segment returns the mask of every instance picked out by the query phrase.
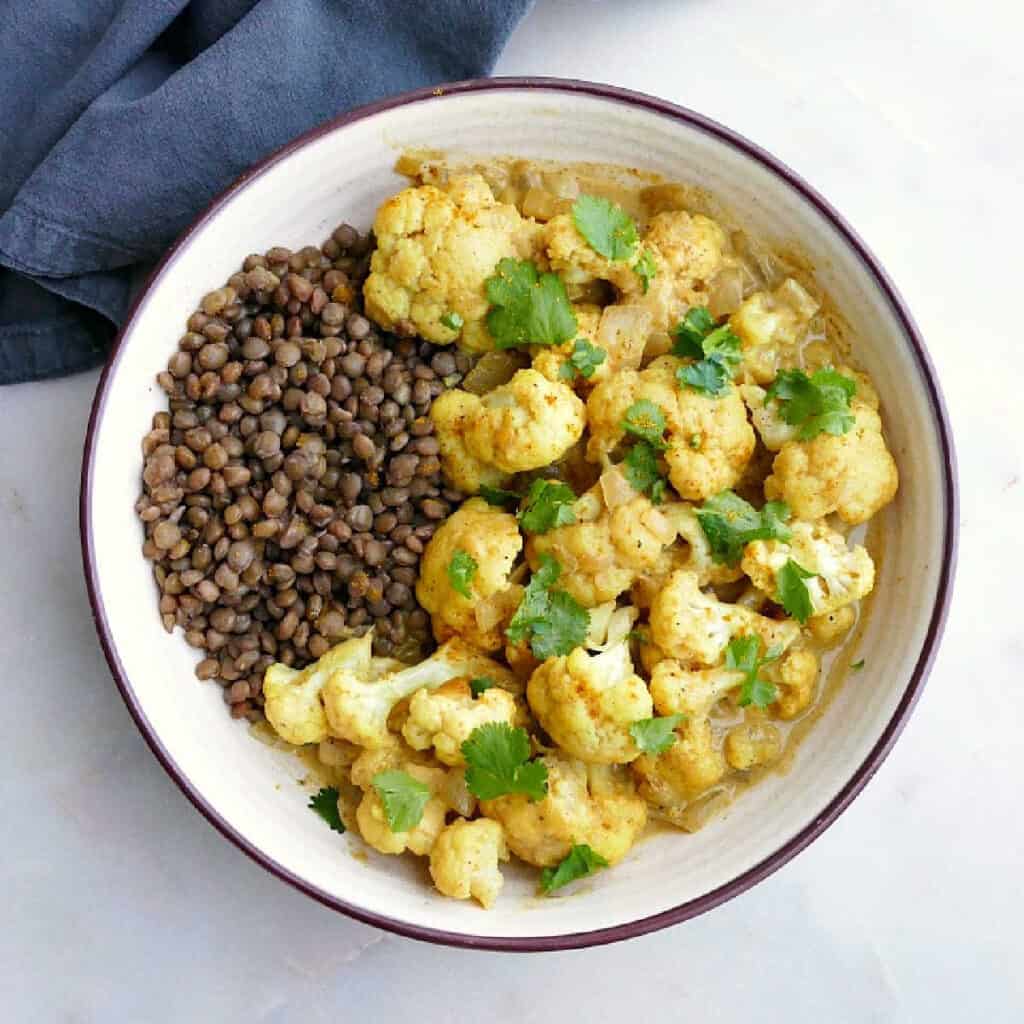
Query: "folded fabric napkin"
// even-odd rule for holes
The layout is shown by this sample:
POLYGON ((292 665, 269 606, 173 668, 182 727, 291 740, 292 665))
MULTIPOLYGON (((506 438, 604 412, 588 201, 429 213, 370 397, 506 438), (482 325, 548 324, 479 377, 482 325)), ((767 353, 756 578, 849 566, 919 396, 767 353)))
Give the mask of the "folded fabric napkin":
POLYGON ((0 337, 0 385, 83 370, 101 361, 141 276, 205 204, 252 163, 305 130, 356 105, 412 88, 487 74, 529 0, 91 0, 36 0, 8 5, 0 22, 0 337))

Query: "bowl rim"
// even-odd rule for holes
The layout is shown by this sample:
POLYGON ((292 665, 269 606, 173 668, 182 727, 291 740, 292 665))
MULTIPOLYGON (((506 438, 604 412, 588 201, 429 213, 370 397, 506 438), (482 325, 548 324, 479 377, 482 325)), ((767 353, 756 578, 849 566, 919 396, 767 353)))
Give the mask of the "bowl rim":
POLYGON ((530 76, 466 80, 409 91, 358 107, 308 130, 252 166, 215 197, 172 244, 140 288, 115 339, 98 382, 84 441, 79 504, 79 524, 86 588, 102 650, 120 694, 154 756, 196 809, 226 838, 266 870, 322 904, 362 922, 413 939, 471 949, 530 952, 565 950, 605 944, 643 935, 695 917, 744 892, 783 866, 825 831, 853 801, 882 764, 903 729, 921 693, 935 657, 950 605, 958 546, 958 486, 955 453, 949 417, 933 365, 920 332, 897 288, 870 249, 831 203, 788 166, 756 144, 723 125, 688 108, 651 95, 606 84, 563 78, 530 76), (355 906, 314 885, 269 856, 220 816, 177 764, 150 723, 121 662, 100 593, 91 514, 95 442, 108 397, 111 376, 143 302, 171 268, 198 230, 214 217, 225 204, 276 163, 324 135, 395 108, 450 96, 510 90, 581 94, 656 113, 703 132, 736 149, 787 183, 822 215, 854 251, 889 304, 915 356, 935 422, 941 462, 944 512, 942 563, 934 605, 920 655, 892 717, 863 762, 824 809, 767 857, 717 888, 667 910, 633 921, 586 931, 546 936, 494 936, 452 931, 415 924, 355 906))

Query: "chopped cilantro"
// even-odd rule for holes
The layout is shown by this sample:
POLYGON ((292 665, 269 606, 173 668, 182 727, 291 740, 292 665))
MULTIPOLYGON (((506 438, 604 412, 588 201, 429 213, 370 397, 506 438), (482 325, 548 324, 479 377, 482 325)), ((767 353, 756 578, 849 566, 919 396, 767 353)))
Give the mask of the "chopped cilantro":
POLYGON ((498 264, 496 274, 486 280, 486 294, 491 306, 486 318, 487 326, 499 349, 531 344, 558 345, 570 340, 577 332, 577 322, 561 280, 553 273, 540 273, 532 262, 504 258, 498 264))
POLYGON ((346 831, 345 827, 341 820, 338 808, 339 790, 334 786, 322 788, 310 798, 308 806, 326 822, 332 830, 341 833, 346 831))
POLYGON ((424 809, 431 795, 429 787, 402 770, 392 770, 376 774, 371 781, 380 799, 389 829, 393 832, 406 832, 418 825, 422 817, 424 809))
POLYGON ((777 694, 774 684, 759 677, 758 673, 763 666, 777 660, 781 653, 781 649, 773 647, 760 657, 761 640, 757 635, 749 635, 734 638, 726 648, 725 668, 744 673, 738 704, 744 707, 752 704, 763 709, 775 701, 777 694))
POLYGON ((518 519, 524 530, 533 533, 544 533, 561 526, 570 525, 576 521, 573 505, 577 497, 570 487, 563 483, 545 479, 534 479, 518 513, 518 519))
POLYGON ((690 310, 674 331, 675 339, 673 354, 697 361, 679 369, 676 374, 680 384, 713 396, 718 396, 726 391, 736 369, 741 361, 741 341, 727 325, 717 326, 706 307, 696 307, 690 310))
POLYGON ((584 642, 590 625, 590 614, 565 591, 551 589, 561 572, 560 564, 547 552, 540 556, 540 566, 532 576, 524 591, 524 595, 506 631, 506 635, 512 644, 519 644, 529 638, 532 652, 541 661, 553 656, 566 655, 584 642))
POLYGON ((541 889, 548 896, 568 884, 591 874, 597 870, 608 866, 608 861, 586 844, 573 845, 568 855, 556 866, 543 869, 541 875, 541 889))
POLYGON ((839 436, 849 431, 855 425, 855 417, 850 408, 850 400, 856 392, 856 381, 829 368, 817 371, 809 377, 802 370, 781 370, 767 391, 766 401, 775 400, 782 418, 787 424, 801 427, 797 435, 799 440, 809 440, 823 433, 839 436))
POLYGON ((592 377, 598 366, 605 362, 606 354, 602 348, 594 345, 586 339, 578 338, 575 342, 572 351, 559 369, 559 377, 566 380, 573 380, 577 374, 585 379, 592 377))
POLYGON ((659 450, 665 450, 668 446, 663 437, 667 424, 664 410, 657 404, 647 399, 640 399, 632 404, 626 411, 621 425, 624 430, 644 440, 652 447, 659 450))
POLYGON ((480 485, 479 494, 489 505, 497 507, 509 507, 517 504, 520 500, 520 495, 512 491, 485 485, 480 485))
POLYGON ((489 677, 479 677, 471 680, 469 685, 471 690, 472 696, 475 698, 479 697, 485 691, 497 685, 494 679, 489 677))
POLYGON ((471 598, 470 584, 478 568, 477 562, 464 549, 457 549, 453 554, 447 568, 448 579, 453 589, 465 598, 471 598))
POLYGON ((454 331, 458 331, 464 326, 464 321, 462 317, 459 313, 453 311, 445 314, 440 318, 440 323, 445 327, 454 331))
POLYGON ((602 256, 613 261, 629 260, 633 257, 637 243, 637 230, 635 222, 621 207, 605 198, 581 194, 573 205, 573 217, 576 228, 592 248, 602 256))
POLYGON ((494 799, 505 794, 522 793, 535 801, 543 799, 547 793, 547 767, 542 761, 529 761, 530 745, 527 732, 521 728, 514 728, 506 723, 490 722, 477 727, 460 746, 467 765, 465 775, 467 786, 472 794, 482 800, 494 799))
POLYGON ((862 658, 857 661, 850 664, 850 668, 854 671, 859 671, 863 669, 865 665, 865 659, 862 658))
POLYGON ((640 441, 633 446, 623 463, 623 472, 627 480, 634 489, 640 493, 648 494, 655 504, 659 504, 664 496, 665 484, 659 469, 657 453, 653 447, 645 441, 640 441))
POLYGON ((644 249, 633 268, 641 280, 643 294, 647 294, 651 282, 657 275, 658 268, 650 249, 644 249))
POLYGON ((718 564, 734 565, 738 563, 745 547, 750 541, 774 539, 788 540, 792 533, 786 524, 791 512, 784 502, 769 502, 759 511, 732 491, 726 490, 708 499, 695 513, 710 546, 713 560, 718 564))
POLYGON ((803 624, 813 613, 813 604, 805 580, 817 575, 805 569, 791 558, 776 573, 779 600, 786 612, 803 624))
POLYGON ((662 717, 654 717, 637 721, 632 724, 629 729, 630 734, 639 750, 644 753, 653 754, 659 754, 667 750, 672 746, 676 739, 675 729, 686 717, 681 714, 675 714, 662 717))

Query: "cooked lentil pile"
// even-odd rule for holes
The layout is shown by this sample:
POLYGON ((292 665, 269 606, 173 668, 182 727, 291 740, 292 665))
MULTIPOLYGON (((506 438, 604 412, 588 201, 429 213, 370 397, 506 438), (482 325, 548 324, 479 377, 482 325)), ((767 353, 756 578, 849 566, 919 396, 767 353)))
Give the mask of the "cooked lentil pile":
POLYGON ((444 485, 429 409, 434 398, 468 371, 471 359, 412 337, 411 325, 397 325, 403 336, 381 333, 361 312, 361 289, 374 239, 342 224, 320 248, 310 245, 296 252, 280 247, 249 256, 225 286, 205 295, 157 382, 168 396, 168 410, 156 413, 144 442, 143 492, 135 507, 145 527, 144 555, 152 561, 164 629, 183 628, 188 644, 205 652, 195 675, 220 682, 233 717, 261 717, 263 671, 274 661, 302 668, 334 644, 375 626, 375 653, 410 658, 422 656, 430 645, 429 619, 414 597, 420 555, 436 527, 464 497, 444 485))

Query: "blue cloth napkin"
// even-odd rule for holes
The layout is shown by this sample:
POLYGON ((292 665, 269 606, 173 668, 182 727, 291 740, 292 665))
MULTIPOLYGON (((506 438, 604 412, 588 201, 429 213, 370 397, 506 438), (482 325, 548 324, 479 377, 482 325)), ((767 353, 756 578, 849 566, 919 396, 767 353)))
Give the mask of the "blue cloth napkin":
POLYGON ((412 88, 487 74, 530 0, 35 0, 4 5, 0 34, 0 385, 83 370, 101 361, 142 274, 209 200, 248 166, 303 131, 354 106, 412 88))

